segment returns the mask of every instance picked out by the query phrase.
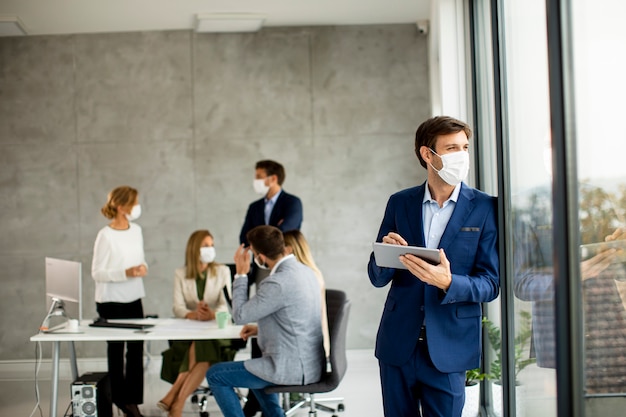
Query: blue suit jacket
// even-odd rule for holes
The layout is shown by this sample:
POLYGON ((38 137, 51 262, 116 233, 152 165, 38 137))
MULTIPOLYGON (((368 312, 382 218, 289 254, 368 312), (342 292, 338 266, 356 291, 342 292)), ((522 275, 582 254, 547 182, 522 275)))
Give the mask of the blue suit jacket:
MULTIPOLYGON (((297 196, 287 193, 283 189, 278 197, 270 215, 269 225, 278 227, 282 231, 300 229, 303 218, 303 210, 301 201, 297 196)), ((240 234, 240 243, 249 244, 246 238, 247 232, 257 226, 265 224, 264 215, 264 197, 250 204, 240 234)))
MULTIPOLYGON (((462 184, 456 206, 440 242, 451 264, 452 282, 446 294, 436 287, 425 284, 406 270, 378 267, 372 253, 368 266, 369 279, 375 287, 382 287, 391 283, 377 335, 376 356, 382 362, 397 366, 403 365, 414 352, 421 326, 425 319, 429 352, 434 365, 439 371, 447 373, 460 372, 478 367, 480 363, 481 349, 481 303, 495 299, 499 292, 499 267, 497 244, 496 198, 462 184)), ((422 205, 426 184, 398 192, 390 197, 377 239, 378 243, 391 231, 399 233, 412 246, 425 246, 422 219, 422 205)))

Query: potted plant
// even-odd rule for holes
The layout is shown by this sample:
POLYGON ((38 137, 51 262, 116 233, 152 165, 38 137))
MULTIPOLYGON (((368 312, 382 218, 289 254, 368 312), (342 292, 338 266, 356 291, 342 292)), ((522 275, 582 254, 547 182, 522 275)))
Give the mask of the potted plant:
POLYGON ((479 382, 488 377, 487 373, 482 373, 480 368, 474 368, 476 369, 468 370, 466 371, 465 380, 465 385, 466 387, 475 385, 479 382))
POLYGON ((480 386, 479 382, 487 378, 487 374, 483 373, 480 368, 474 368, 476 369, 467 370, 465 374, 465 402, 462 414, 462 417, 476 417, 479 415, 480 403, 480 386))
MULTIPOLYGON (((495 353, 495 358, 490 364, 488 373, 485 378, 493 380, 492 389, 492 396, 494 403, 494 412, 497 417, 502 416, 502 370, 501 333, 500 329, 496 326, 487 318, 483 318, 483 324, 486 328, 489 342, 495 353)), ((516 334, 514 338, 514 373, 516 388, 516 397, 520 397, 520 383, 518 379, 519 373, 529 365, 535 363, 536 358, 524 358, 528 346, 532 335, 531 328, 531 313, 522 310, 519 314, 519 320, 516 334)), ((521 401, 516 401, 517 415, 523 415, 519 408, 521 401)))
MULTIPOLYGON (((517 333, 514 338, 515 360, 515 383, 519 386, 518 375, 525 367, 536 362, 536 358, 523 358, 532 335, 530 323, 531 323, 531 313, 522 310, 519 314, 520 318, 517 333)), ((500 329, 496 326, 487 318, 483 318, 483 324, 486 328, 489 342, 496 355, 496 359, 491 362, 489 368, 488 379, 492 379, 501 384, 502 380, 501 370, 501 359, 502 355, 501 348, 501 334, 500 329)))

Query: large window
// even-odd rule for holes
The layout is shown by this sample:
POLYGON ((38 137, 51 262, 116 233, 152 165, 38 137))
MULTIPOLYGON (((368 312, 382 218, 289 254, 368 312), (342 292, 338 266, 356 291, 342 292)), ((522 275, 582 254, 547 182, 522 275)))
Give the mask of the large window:
POLYGON ((579 198, 578 214, 580 225, 581 264, 579 280, 582 294, 585 393, 587 416, 599 416, 624 415, 626 391, 626 244, 626 154, 626 131, 623 126, 626 94, 626 37, 622 24, 626 9, 626 3, 620 0, 577 0, 572 3, 572 33, 575 110, 575 131, 579 198))
MULTIPOLYGON (((508 240, 505 244, 508 257, 506 291, 513 291, 513 306, 507 310, 512 317, 508 322, 512 345, 509 349, 508 358, 513 363, 508 383, 515 385, 514 394, 515 409, 518 416, 538 416, 547 417, 556 415, 555 328, 552 250, 552 215, 550 115, 550 106, 548 82, 548 63, 545 0, 514 1, 507 0, 502 2, 500 13, 502 98, 501 109, 504 115, 503 138, 507 145, 503 163, 508 172, 505 197, 508 204, 506 224, 508 240)), ((501 415, 498 406, 498 394, 494 394, 494 410, 496 415, 501 415)), ((492 385, 495 389, 500 383, 497 377, 492 385)))
POLYGON ((542 416, 568 416, 563 405, 584 397, 585 416, 623 416, 626 405, 626 132, 622 125, 626 95, 626 33, 621 29, 626 3, 619 0, 576 0, 569 2, 538 0, 493 2, 476 0, 474 4, 474 56, 477 102, 477 127, 479 131, 494 128, 482 112, 490 111, 488 93, 494 92, 496 129, 500 148, 499 178, 503 181, 500 196, 505 207, 503 225, 505 271, 503 279, 502 318, 491 308, 489 320, 485 325, 492 348, 487 348, 485 366, 490 376, 486 406, 490 415, 542 416), (578 385, 559 379, 564 372, 562 357, 568 354, 582 378, 578 385), (484 12, 496 4, 493 16, 495 47, 486 42, 492 34, 485 27, 484 12), (486 56, 492 52, 495 85, 491 88, 486 56), (565 200, 570 205, 557 210, 565 200), (563 328, 580 329, 568 333, 563 328), (563 306, 574 301, 573 308, 563 306))

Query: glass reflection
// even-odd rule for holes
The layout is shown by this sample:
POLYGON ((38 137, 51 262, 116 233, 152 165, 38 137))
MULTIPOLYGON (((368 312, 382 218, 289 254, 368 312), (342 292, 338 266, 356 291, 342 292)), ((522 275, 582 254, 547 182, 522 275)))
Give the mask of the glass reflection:
MULTIPOLYGON (((556 381, 555 360, 556 348, 555 335, 552 214, 553 215, 551 181, 550 120, 548 88, 547 42, 545 2, 541 0, 518 1, 508 0, 503 3, 504 17, 504 32, 506 100, 505 105, 508 123, 505 127, 505 139, 509 147, 508 153, 510 208, 506 221, 514 235, 506 244, 512 264, 508 273, 514 294, 514 350, 508 353, 510 360, 514 361, 514 380, 507 382, 515 384, 515 410, 517 416, 556 416, 556 381)), ((494 392, 494 415, 508 415, 498 409, 497 398, 494 392)))
POLYGON ((623 415, 623 411, 608 400, 610 396, 626 396, 626 235, 626 165, 623 160, 626 153, 626 133, 614 122, 623 120, 623 99, 626 93, 626 81, 622 73, 626 62, 623 53, 615 53, 624 49, 626 37, 621 25, 626 8, 626 3, 616 0, 578 0, 573 2, 573 42, 576 115, 577 166, 579 186, 579 202, 581 274, 580 278, 583 301, 585 392, 587 396, 587 415, 623 415))

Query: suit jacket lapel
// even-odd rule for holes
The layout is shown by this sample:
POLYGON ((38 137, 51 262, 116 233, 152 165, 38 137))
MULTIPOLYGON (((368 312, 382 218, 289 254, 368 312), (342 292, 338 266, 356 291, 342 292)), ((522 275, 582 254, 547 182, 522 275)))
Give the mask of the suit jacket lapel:
POLYGON ((439 247, 445 250, 448 246, 456 237, 461 228, 472 211, 474 207, 473 199, 474 195, 472 190, 464 184, 462 184, 456 206, 440 241, 439 247))
POLYGON ((185 288, 184 292, 185 292, 187 296, 196 301, 200 300, 198 296, 197 291, 196 281, 195 279, 191 279, 185 278, 183 282, 184 288, 185 288))
POLYGON ((425 192, 425 183, 415 188, 415 192, 405 201, 404 214, 404 218, 408 219, 409 223, 409 228, 411 236, 402 236, 408 241, 409 245, 421 246, 425 246, 425 240, 423 232, 423 218, 422 214, 423 204, 423 200, 425 192))
POLYGON ((269 223, 271 225, 277 225, 277 224, 280 219, 281 210, 280 208, 282 205, 284 201, 284 197, 285 193, 282 189, 274 205, 270 214, 269 223))

